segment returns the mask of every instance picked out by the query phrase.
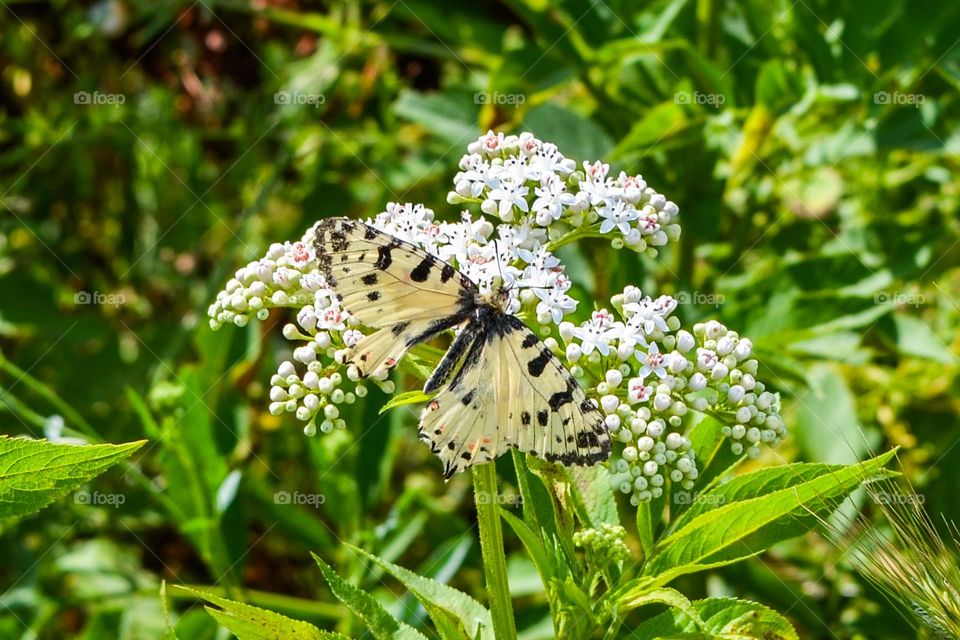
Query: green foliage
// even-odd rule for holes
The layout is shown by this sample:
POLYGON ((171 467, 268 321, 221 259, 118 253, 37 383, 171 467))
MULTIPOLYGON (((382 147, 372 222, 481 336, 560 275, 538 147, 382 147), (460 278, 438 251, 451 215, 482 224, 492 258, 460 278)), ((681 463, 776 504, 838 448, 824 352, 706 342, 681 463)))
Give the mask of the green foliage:
MULTIPOLYGON (((121 445, 89 445, 83 446, 18 439, 0 436, 0 519, 25 515, 37 511, 79 487, 141 448, 146 441, 133 442, 121 445)), ((77 502, 89 502, 92 498, 88 492, 76 495, 77 502)))
POLYGON ((322 631, 309 624, 288 618, 276 613, 200 591, 174 586, 173 589, 179 589, 211 603, 204 607, 216 621, 229 630, 240 640, 269 640, 277 638, 286 638, 290 640, 335 640, 346 638, 339 634, 322 631))
MULTIPOLYGON (((168 596, 170 637, 210 640, 286 617, 343 636, 466 637, 489 604, 470 478, 441 482, 435 461, 414 435, 416 393, 388 398, 378 392, 342 410, 349 429, 307 440, 290 419, 266 413, 267 381, 285 354, 279 312, 261 324, 213 333, 201 326, 207 304, 231 272, 325 215, 372 216, 389 201, 423 202, 451 221, 460 211, 444 202, 463 145, 488 129, 534 132, 574 157, 610 161, 612 171, 638 173, 680 205, 683 236, 655 262, 613 252, 592 238, 559 248, 586 300, 602 300, 628 283, 686 299, 678 311, 685 323, 715 318, 753 339, 763 376, 782 396, 792 440, 756 461, 734 456, 717 432, 728 416, 689 416, 686 423, 700 469, 699 494, 669 494, 634 512, 598 470, 558 471, 516 455, 497 464, 503 539, 513 618, 522 637, 759 637, 804 638, 912 637, 902 618, 839 554, 809 531, 863 480, 884 476, 885 450, 900 446, 900 468, 932 513, 957 521, 960 289, 957 169, 960 113, 960 4, 946 2, 696 0, 434 3, 424 0, 311 3, 8 2, 0 16, 0 388, 0 461, 16 446, 92 456, 90 462, 41 470, 53 455, 16 456, 16 481, 0 477, 3 522, 0 557, 0 638, 155 638, 165 628, 160 581, 192 587, 168 596), (605 525, 624 527, 631 558, 623 563, 574 547, 573 534, 605 525), (59 500, 88 482, 84 495, 125 496, 123 504, 59 500), (77 92, 113 97, 112 103, 82 104, 77 92), (324 99, 282 103, 281 91, 324 99), (202 593, 218 619, 193 604, 202 593)), ((412 389, 437 355, 426 348, 413 354, 397 388, 412 389)), ((877 515, 873 502, 857 497, 842 509, 877 515)))

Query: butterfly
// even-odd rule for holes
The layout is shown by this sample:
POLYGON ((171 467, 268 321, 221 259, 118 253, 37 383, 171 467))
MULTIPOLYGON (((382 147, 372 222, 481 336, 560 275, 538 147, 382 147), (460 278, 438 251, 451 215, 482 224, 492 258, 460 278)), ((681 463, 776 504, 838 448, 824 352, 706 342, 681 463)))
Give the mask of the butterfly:
POLYGON ((332 217, 316 224, 315 247, 320 271, 346 311, 374 330, 348 349, 343 362, 355 366, 362 377, 384 377, 410 348, 453 328, 460 330, 424 385, 425 394, 435 394, 422 411, 418 435, 443 462, 445 479, 478 463, 487 462, 513 448, 562 465, 591 465, 609 458, 612 443, 603 416, 571 374, 544 343, 522 320, 504 310, 509 296, 502 287, 490 294, 482 294, 477 284, 452 265, 418 247, 356 220, 332 217))

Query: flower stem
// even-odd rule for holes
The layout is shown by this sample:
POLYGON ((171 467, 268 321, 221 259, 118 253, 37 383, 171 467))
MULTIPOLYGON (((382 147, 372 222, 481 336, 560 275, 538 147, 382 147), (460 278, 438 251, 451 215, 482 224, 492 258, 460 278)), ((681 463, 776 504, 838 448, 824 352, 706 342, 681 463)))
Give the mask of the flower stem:
POLYGON ((474 492, 481 549, 494 634, 497 640, 509 640, 517 637, 513 614, 513 607, 509 589, 497 489, 497 479, 495 466, 492 462, 478 465, 473 468, 474 492))

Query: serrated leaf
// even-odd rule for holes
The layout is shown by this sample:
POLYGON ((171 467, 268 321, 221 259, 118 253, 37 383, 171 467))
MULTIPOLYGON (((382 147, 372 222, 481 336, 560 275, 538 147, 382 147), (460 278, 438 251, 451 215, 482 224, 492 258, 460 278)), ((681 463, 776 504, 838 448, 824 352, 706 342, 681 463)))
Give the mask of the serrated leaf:
POLYGON ((145 440, 122 444, 78 445, 53 443, 43 440, 13 439, 0 435, 0 518, 15 517, 35 512, 85 483, 130 455, 144 444, 145 440))
POLYGON ((838 470, 765 495, 724 505, 700 514, 660 541, 657 552, 645 568, 645 575, 656 576, 658 584, 665 584, 677 576, 731 563, 759 553, 775 543, 802 534, 815 525, 817 515, 822 517, 833 511, 840 499, 862 483, 881 476, 883 468, 896 451, 890 451, 861 464, 844 466, 838 470))
POLYGON ((347 639, 343 635, 321 630, 306 622, 293 619, 277 613, 250 605, 233 601, 210 593, 179 586, 171 588, 190 593, 215 606, 205 606, 206 610, 216 621, 235 635, 240 640, 334 640, 347 639))
POLYGON ((820 477, 840 472, 847 466, 841 464, 805 463, 793 463, 758 470, 738 476, 709 490, 698 493, 691 500, 691 506, 673 523, 674 529, 682 528, 688 522, 701 514, 724 505, 760 497, 810 481, 820 477))
POLYGON ((426 640, 426 637, 408 625, 402 623, 393 618, 373 596, 340 577, 334 570, 315 554, 311 554, 318 565, 333 594, 344 603, 351 611, 365 622, 371 634, 379 640, 426 640))
POLYGON ((703 626, 699 630, 697 622, 686 613, 675 609, 671 609, 648 620, 634 630, 631 636, 634 640, 658 640, 670 638, 683 638, 691 640, 754 640, 761 638, 768 640, 798 640, 798 635, 789 622, 778 613, 758 603, 730 598, 711 598, 692 602, 693 608, 702 620, 703 626))
POLYGON ((407 569, 386 561, 361 549, 349 545, 354 549, 382 568, 406 586, 422 604, 438 628, 456 632, 451 637, 478 637, 492 640, 492 621, 489 611, 473 598, 468 595, 438 581, 417 574, 407 569), (450 630, 451 622, 455 628, 450 630))

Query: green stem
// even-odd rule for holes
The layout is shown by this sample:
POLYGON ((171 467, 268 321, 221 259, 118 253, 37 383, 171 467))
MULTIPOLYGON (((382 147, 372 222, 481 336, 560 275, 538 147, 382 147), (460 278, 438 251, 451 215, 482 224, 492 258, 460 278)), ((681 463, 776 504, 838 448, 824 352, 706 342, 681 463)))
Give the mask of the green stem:
POLYGON ((495 465, 491 462, 473 466, 474 493, 481 549, 494 634, 498 640, 509 640, 517 637, 513 613, 513 607, 509 589, 499 506, 495 465))

